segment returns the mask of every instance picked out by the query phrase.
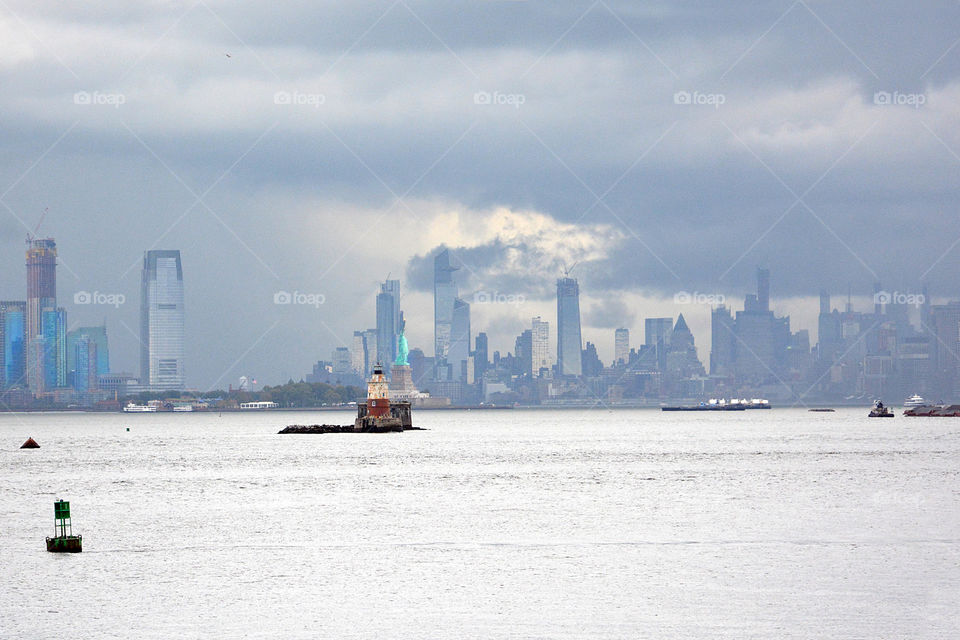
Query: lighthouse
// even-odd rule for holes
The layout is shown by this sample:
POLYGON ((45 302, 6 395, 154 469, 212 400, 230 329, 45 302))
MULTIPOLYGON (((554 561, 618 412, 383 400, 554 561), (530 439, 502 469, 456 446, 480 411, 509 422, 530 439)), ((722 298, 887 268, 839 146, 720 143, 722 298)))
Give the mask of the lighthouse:
POLYGON ((374 366, 372 376, 368 382, 367 399, 367 414, 374 418, 382 418, 390 415, 390 407, 388 383, 383 372, 382 364, 378 363, 374 366))

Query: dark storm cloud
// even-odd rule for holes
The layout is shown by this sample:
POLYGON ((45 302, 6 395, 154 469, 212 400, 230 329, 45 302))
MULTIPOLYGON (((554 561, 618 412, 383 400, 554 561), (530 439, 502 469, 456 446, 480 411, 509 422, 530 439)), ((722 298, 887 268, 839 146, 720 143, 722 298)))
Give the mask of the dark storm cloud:
MULTIPOLYGON (((260 369, 296 377, 372 321, 371 282, 406 268, 405 287, 430 292, 434 245, 449 244, 461 262, 462 294, 491 289, 547 301, 564 262, 575 262, 576 247, 557 240, 583 233, 594 240, 575 271, 584 291, 605 300, 619 293, 721 292, 735 296, 751 288, 757 265, 770 267, 774 296, 813 296, 820 288, 869 290, 875 280, 914 288, 924 279, 938 295, 956 294, 958 218, 956 173, 960 166, 959 6, 951 2, 910 5, 851 2, 638 3, 608 2, 400 2, 245 4, 14 3, 0 13, 0 52, 3 201, 14 210, 0 228, 9 248, 3 259, 5 297, 22 297, 22 235, 48 207, 47 229, 61 246, 61 289, 116 289, 136 301, 138 257, 150 246, 182 248, 188 285, 193 384, 213 383, 240 356, 228 379, 260 369), (545 215, 555 226, 508 238, 487 234, 470 243, 437 236, 426 202, 446 202, 468 221, 499 207, 545 215), (270 303, 274 290, 296 289, 326 294, 327 308, 278 310, 270 303), (124 105, 78 105, 76 92, 123 95, 124 105), (323 97, 323 104, 278 105, 277 92, 323 97), (876 103, 876 93, 923 97, 923 105, 876 103), (683 92, 715 104, 677 104, 683 92), (369 244, 372 231, 389 243, 388 251, 369 244), (505 96, 503 104, 483 104, 485 94, 505 96)), ((131 303, 108 318, 117 361, 135 362, 136 304, 131 303)), ((608 306, 585 310, 600 327, 625 324, 631 310, 608 306)), ((102 310, 75 309, 72 317, 91 323, 102 310)))

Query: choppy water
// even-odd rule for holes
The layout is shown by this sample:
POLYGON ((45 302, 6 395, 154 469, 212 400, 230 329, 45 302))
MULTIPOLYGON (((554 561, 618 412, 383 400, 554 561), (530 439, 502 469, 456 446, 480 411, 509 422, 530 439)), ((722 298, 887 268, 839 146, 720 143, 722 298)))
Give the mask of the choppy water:
POLYGON ((349 421, 348 414, 310 413, 107 415, 84 414, 0 415, 0 638, 717 638, 957 638, 960 631, 960 419, 867 420, 863 409, 826 414, 776 410, 733 414, 665 413, 654 411, 420 411, 414 418, 431 431, 396 434, 275 435, 287 423, 349 421), (46 553, 43 538, 52 533, 52 503, 57 497, 71 500, 76 533, 84 535, 83 554, 46 553), (16 449, 30 435, 40 442, 40 450, 16 449))

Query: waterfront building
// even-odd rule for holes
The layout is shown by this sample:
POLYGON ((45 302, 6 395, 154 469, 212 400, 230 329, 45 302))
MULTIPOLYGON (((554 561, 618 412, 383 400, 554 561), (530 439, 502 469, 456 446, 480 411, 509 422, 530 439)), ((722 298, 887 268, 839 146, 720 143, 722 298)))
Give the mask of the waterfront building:
POLYGON ((566 375, 578 376, 582 374, 582 352, 581 323, 579 303, 579 286, 576 279, 567 277, 557 279, 557 320, 558 342, 557 356, 558 372, 561 376, 566 375))
POLYGON ((0 359, 0 378, 2 378, 2 387, 6 389, 25 386, 26 347, 25 334, 26 301, 2 301, 0 305, 0 330, 2 330, 2 339, 0 343, 2 350, 2 359, 0 359))
POLYGON ((470 355, 470 340, 471 333, 470 304, 457 297, 454 302, 454 307, 452 317, 450 341, 446 359, 451 368, 452 374, 450 380, 465 381, 467 376, 467 366, 470 355))
POLYGON ((549 371, 552 366, 552 360, 550 356, 549 329, 549 323, 542 320, 540 316, 532 318, 531 339, 531 374, 535 377, 539 377, 541 370, 545 369, 549 371))
POLYGON ((614 365, 619 365, 626 364, 629 359, 629 330, 626 328, 617 328, 615 332, 614 359, 614 365))
POLYGON ((185 385, 184 308, 184 289, 180 250, 151 250, 145 252, 141 280, 140 340, 141 344, 141 384, 151 389, 183 389, 185 385))
POLYGON ((80 336, 86 336, 96 344, 96 357, 95 368, 97 376, 110 373, 109 354, 109 349, 106 326, 102 326, 80 327, 67 332, 66 345, 68 379, 71 372, 77 371, 77 367, 75 358, 76 352, 74 348, 80 336))

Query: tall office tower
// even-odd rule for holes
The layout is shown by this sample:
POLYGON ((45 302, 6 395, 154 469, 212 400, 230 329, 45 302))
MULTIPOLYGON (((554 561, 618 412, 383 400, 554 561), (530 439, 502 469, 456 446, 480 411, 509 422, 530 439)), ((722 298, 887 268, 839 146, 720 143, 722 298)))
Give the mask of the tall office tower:
POLYGON ((400 301, 399 280, 387 280, 381 286, 380 292, 377 296, 376 305, 377 355, 378 360, 387 370, 397 356, 397 343, 400 327, 400 316, 399 305, 400 301))
POLYGON ((565 277, 557 280, 557 318, 558 346, 557 355, 558 371, 560 375, 573 375, 578 376, 582 374, 582 347, 580 314, 579 303, 579 287, 576 279, 565 277))
POLYGON ((185 385, 184 358, 184 290, 180 250, 150 250, 145 253, 141 281, 141 383, 155 389, 182 389, 185 385))
POLYGON ((760 310, 764 311, 769 310, 770 273, 768 269, 762 268, 757 268, 757 303, 760 310))
POLYGON ((629 358, 629 330, 626 328, 617 328, 615 334, 614 365, 627 363, 629 358))
POLYGON ((26 305, 25 301, 0 301, 0 351, 0 386, 4 388, 21 387, 25 385, 25 323, 26 305))
POLYGON ((435 322, 434 326, 435 348, 435 358, 437 362, 447 357, 449 351, 455 302, 458 296, 457 286, 453 279, 453 273, 458 269, 451 265, 449 251, 445 249, 434 258, 434 288, 435 322))
POLYGON ((26 339, 28 343, 42 333, 41 323, 43 308, 56 308, 56 273, 57 253, 56 244, 52 238, 28 240, 28 248, 26 252, 27 292, 26 339))
POLYGON ((670 342, 670 338, 673 331, 673 319, 668 317, 664 318, 649 318, 645 319, 645 343, 648 349, 656 355, 657 367, 661 372, 665 370, 666 366, 666 352, 670 342))
POLYGON ((517 373, 524 375, 530 374, 533 370, 533 360, 532 356, 533 346, 532 330, 528 329, 523 331, 516 339, 515 344, 515 355, 519 366, 517 373))
POLYGON ((363 332, 364 340, 364 378, 371 373, 374 366, 378 361, 378 342, 376 329, 368 329, 363 332))
POLYGON ((26 384, 34 396, 38 396, 46 390, 46 378, 44 370, 46 362, 47 341, 42 335, 38 335, 26 345, 27 347, 25 369, 25 374, 26 384))
POLYGON ((531 354, 531 372, 534 377, 539 377, 541 369, 550 369, 552 365, 552 361, 550 356, 549 333, 549 323, 537 316, 532 319, 531 354))
POLYGON ((76 338, 73 345, 74 354, 72 360, 76 363, 73 375, 73 386, 76 391, 81 393, 97 390, 97 344, 91 336, 84 333, 76 338))
POLYGON ((41 320, 42 337, 45 343, 44 352, 44 385, 45 389, 61 388, 67 385, 66 321, 66 311, 62 308, 56 309, 46 308, 42 311, 41 320))
POLYGON ((934 340, 930 346, 932 350, 934 371, 932 391, 937 394, 937 398, 949 401, 957 397, 960 392, 960 302, 952 302, 944 305, 935 305, 931 306, 932 334, 934 340))
POLYGON ((80 337, 87 336, 96 346, 96 354, 95 371, 97 375, 104 375, 110 373, 108 339, 105 325, 103 326, 79 327, 67 333, 66 347, 67 355, 67 372, 69 378, 71 372, 75 372, 77 368, 75 358, 76 353, 75 346, 80 337))
POLYGON ((727 375, 732 373, 735 356, 735 329, 733 317, 730 309, 724 305, 719 305, 711 311, 711 336, 710 375, 727 375))
POLYGON ((466 363, 470 355, 470 337, 471 333, 470 318, 470 304, 457 297, 454 302, 454 307, 452 316, 450 340, 447 355, 447 362, 452 368, 452 380, 457 381, 466 379, 467 375, 466 363))
POLYGON ((673 329, 667 351, 667 364, 665 372, 668 378, 675 380, 680 380, 692 377, 705 375, 704 367, 698 358, 693 335, 689 329, 682 314, 680 314, 673 329))
POLYGON ((351 363, 351 356, 349 348, 345 347, 336 347, 332 355, 333 373, 337 375, 346 375, 350 373, 351 363))
POLYGON ((365 364, 364 331, 354 331, 350 348, 351 358, 351 370, 354 374, 366 377, 365 364))
POLYGON ((475 368, 474 377, 479 381, 485 372, 489 367, 488 338, 486 332, 481 332, 476 335, 475 342, 474 358, 475 368))
POLYGON ((843 341, 842 332, 842 324, 839 312, 832 311, 830 297, 826 291, 821 290, 820 297, 820 312, 818 318, 818 342, 817 357, 821 362, 832 363, 835 356, 840 349, 843 341))

